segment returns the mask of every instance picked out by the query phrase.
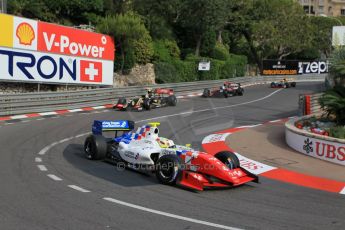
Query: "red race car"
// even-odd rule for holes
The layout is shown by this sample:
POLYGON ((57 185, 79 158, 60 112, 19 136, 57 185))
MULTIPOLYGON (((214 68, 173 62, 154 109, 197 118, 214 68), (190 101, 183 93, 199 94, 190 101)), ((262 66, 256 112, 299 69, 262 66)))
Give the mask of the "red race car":
POLYGON ((221 87, 217 88, 210 89, 208 88, 204 89, 202 96, 205 97, 225 97, 225 98, 234 96, 239 95, 237 96, 242 96, 244 93, 244 89, 242 88, 240 83, 226 82, 221 87))
POLYGON ((148 170, 149 173, 155 173, 158 180, 161 184, 172 185, 177 184, 191 189, 200 191, 206 188, 224 188, 235 187, 250 182, 258 182, 258 176, 255 175, 242 168, 236 154, 226 151, 221 151, 214 154, 210 154, 193 149, 189 146, 179 145, 175 144, 173 140, 159 136, 159 122, 153 122, 140 127, 135 131, 134 122, 125 120, 105 121, 94 121, 92 128, 92 135, 86 138, 84 148, 87 158, 97 160, 107 160, 114 163, 120 162, 130 168, 139 171, 148 170), (107 131, 115 131, 115 138, 107 138, 102 135, 107 131), (123 132, 122 135, 118 132, 123 132))

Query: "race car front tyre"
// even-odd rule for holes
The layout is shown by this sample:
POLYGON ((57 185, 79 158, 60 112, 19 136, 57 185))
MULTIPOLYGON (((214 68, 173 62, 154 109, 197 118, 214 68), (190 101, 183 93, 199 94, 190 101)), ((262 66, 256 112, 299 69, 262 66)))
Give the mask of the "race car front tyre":
POLYGON ((146 110, 150 110, 151 109, 151 105, 150 100, 149 98, 145 98, 143 102, 143 108, 146 110))
POLYGON ((271 82, 271 86, 270 84, 271 88, 272 88, 276 87, 276 83, 275 82, 271 82))
POLYGON ((87 158, 93 160, 101 160, 105 158, 107 151, 107 143, 106 139, 102 136, 98 135, 91 135, 87 137, 84 143, 84 151, 87 158))
POLYGON ((240 163, 238 157, 233 153, 229 151, 223 151, 216 153, 214 156, 223 163, 231 170, 239 167, 240 165, 240 163))
POLYGON ((170 154, 168 155, 164 155, 158 159, 156 166, 156 176, 159 182, 163 184, 170 185, 172 185, 176 183, 177 177, 178 179, 182 172, 181 165, 181 161, 179 157, 175 155, 170 154))
POLYGON ((238 95, 241 96, 243 96, 244 92, 244 90, 242 89, 238 91, 238 95))
POLYGON ((177 104, 177 99, 175 95, 170 95, 168 98, 168 104, 171 106, 176 106, 177 104))
POLYGON ((291 87, 296 87, 296 82, 291 82, 291 87))

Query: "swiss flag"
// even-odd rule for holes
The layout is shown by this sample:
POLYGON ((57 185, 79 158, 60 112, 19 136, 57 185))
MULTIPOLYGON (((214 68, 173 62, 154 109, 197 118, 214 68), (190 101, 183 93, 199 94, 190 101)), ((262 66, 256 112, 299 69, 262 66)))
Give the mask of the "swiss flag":
POLYGON ((81 60, 80 63, 80 71, 81 75, 80 77, 80 81, 85 82, 102 82, 102 63, 100 62, 89 61, 81 60))

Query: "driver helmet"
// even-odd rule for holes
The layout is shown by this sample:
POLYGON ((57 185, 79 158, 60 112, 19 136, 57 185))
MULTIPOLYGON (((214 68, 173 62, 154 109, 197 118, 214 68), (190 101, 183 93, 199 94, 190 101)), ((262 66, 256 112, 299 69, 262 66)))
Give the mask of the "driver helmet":
POLYGON ((148 97, 152 97, 153 95, 153 90, 149 88, 148 90, 147 88, 147 93, 148 97))
POLYGON ((161 138, 161 137, 157 139, 158 143, 159 144, 161 148, 170 148, 175 146, 174 142, 172 140, 165 138, 161 138))

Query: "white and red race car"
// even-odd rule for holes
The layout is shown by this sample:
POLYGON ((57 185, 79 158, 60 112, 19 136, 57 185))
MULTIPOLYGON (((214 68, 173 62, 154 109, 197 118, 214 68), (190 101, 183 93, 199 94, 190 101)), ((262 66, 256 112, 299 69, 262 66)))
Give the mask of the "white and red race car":
POLYGON ((203 152, 197 151, 187 146, 177 145, 172 140, 159 136, 158 123, 150 123, 141 127, 134 131, 134 122, 125 120, 119 120, 115 121, 94 121, 92 128, 92 134, 85 139, 84 150, 87 158, 97 160, 108 160, 116 164, 121 163, 128 167, 138 170, 148 170, 155 173, 157 178, 161 183, 170 185, 177 184, 195 190, 203 190, 204 188, 221 187, 235 187, 251 181, 258 182, 258 177, 241 167, 237 156, 233 153, 226 151, 222 151, 213 155, 203 152), (115 138, 106 138, 101 134, 106 131, 115 131, 115 138), (122 135, 118 136, 118 131, 123 131, 122 135))

